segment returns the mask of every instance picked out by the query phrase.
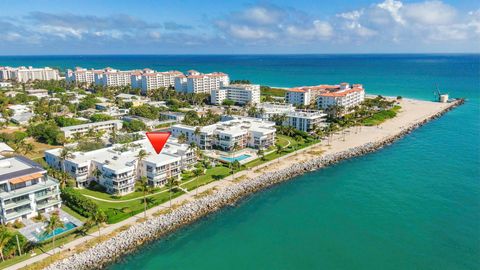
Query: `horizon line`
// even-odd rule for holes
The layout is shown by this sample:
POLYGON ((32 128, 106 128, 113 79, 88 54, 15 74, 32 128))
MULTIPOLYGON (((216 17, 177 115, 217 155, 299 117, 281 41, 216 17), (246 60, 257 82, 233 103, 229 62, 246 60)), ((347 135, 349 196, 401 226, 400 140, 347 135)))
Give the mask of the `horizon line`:
POLYGON ((95 54, 97 53, 89 54, 16 54, 0 55, 0 57, 37 57, 60 56, 250 56, 254 55, 263 56, 281 56, 306 55, 304 56, 313 55, 480 55, 480 52, 391 52, 355 53, 350 53, 345 53, 250 53, 232 54, 224 53, 220 54, 216 53, 208 54, 210 53, 188 54, 181 54, 183 53, 175 54, 134 54, 123 53, 113 54, 95 54))

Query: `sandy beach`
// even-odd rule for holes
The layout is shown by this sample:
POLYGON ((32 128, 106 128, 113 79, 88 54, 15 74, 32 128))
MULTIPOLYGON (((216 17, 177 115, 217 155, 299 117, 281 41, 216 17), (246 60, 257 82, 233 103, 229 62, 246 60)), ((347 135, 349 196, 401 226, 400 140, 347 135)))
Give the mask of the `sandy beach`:
MULTIPOLYGON (((118 223, 109 225, 102 229, 102 234, 108 234, 124 226, 130 226, 130 228, 105 242, 79 253, 75 251, 75 246, 79 246, 99 235, 96 234, 77 239, 56 250, 62 254, 62 259, 51 265, 49 269, 81 269, 98 268, 129 251, 140 244, 170 232, 198 218, 234 201, 242 196, 276 183, 283 181, 302 173, 309 168, 317 169, 340 160, 374 151, 383 145, 388 144, 428 121, 435 118, 459 103, 440 103, 408 99, 404 99, 398 102, 402 108, 396 117, 378 126, 368 127, 353 127, 340 132, 319 143, 248 170, 242 171, 231 177, 214 182, 199 188, 198 193, 213 189, 215 194, 200 198, 195 198, 196 191, 189 192, 173 200, 173 204, 183 205, 168 214, 156 217, 152 214, 169 207, 168 202, 148 210, 147 214, 149 218, 148 222, 137 223, 138 219, 143 217, 143 213, 118 223), (124 240, 123 232, 129 235, 129 239, 124 240), (351 155, 344 154, 352 151, 351 155), (231 181, 236 178, 241 180, 231 181), (122 241, 126 243, 117 243, 122 241)), ((6 269, 17 269, 41 260, 50 255, 42 254, 6 269)))

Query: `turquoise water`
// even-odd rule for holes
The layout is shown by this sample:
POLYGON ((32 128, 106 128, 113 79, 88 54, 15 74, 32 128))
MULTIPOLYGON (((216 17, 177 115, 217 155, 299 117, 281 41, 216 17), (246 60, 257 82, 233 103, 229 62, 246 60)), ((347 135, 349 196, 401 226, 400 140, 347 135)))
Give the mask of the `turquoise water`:
POLYGON ((243 154, 238 156, 231 158, 233 157, 222 157, 221 159, 225 161, 230 162, 239 161, 239 162, 243 160, 251 157, 252 156, 245 154, 243 154))
POLYGON ((74 229, 76 226, 74 223, 70 222, 66 223, 65 223, 63 228, 58 228, 54 230, 54 231, 47 234, 48 233, 44 233, 36 236, 37 240, 40 242, 47 240, 53 237, 53 235, 57 236, 61 234, 70 230, 74 229))
POLYGON ((230 73, 233 79, 249 79, 257 83, 284 86, 304 85, 345 81, 363 83, 367 92, 432 100, 435 84, 455 97, 467 97, 467 103, 417 130, 396 143, 377 152, 308 174, 249 197, 234 207, 227 208, 169 236, 144 247, 111 267, 113 269, 480 269, 480 55, 336 55, 290 56, 148 56, 58 57, 0 57, 0 65, 26 64, 71 67, 75 65, 100 67, 109 65, 118 68, 197 69, 203 71, 219 70, 230 73))

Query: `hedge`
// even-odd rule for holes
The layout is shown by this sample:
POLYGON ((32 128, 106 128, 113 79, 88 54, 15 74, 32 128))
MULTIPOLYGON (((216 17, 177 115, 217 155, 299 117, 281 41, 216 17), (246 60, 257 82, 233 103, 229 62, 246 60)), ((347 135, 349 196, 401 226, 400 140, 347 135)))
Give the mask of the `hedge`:
POLYGON ((98 211, 98 206, 90 199, 84 196, 76 190, 68 187, 63 189, 61 193, 61 197, 63 201, 67 206, 81 215, 85 217, 91 217, 94 213, 98 211))

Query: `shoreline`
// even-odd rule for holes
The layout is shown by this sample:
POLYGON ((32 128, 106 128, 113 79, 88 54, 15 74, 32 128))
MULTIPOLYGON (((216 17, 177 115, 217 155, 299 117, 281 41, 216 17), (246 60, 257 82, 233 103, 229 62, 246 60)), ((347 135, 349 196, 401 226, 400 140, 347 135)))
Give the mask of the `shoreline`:
MULTIPOLYGON (((256 178, 242 181, 228 185, 212 194, 183 204, 169 213, 156 217, 151 218, 144 222, 135 224, 111 238, 92 247, 87 250, 51 264, 47 269, 91 269, 101 268, 113 263, 121 256, 128 254, 147 242, 153 241, 222 208, 235 203, 246 196, 274 185, 311 171, 320 169, 347 159, 364 155, 380 149, 409 134, 414 130, 435 119, 463 103, 463 100, 458 100, 443 106, 437 106, 431 115, 427 115, 421 119, 413 120, 411 124, 404 126, 400 126, 388 136, 373 139, 367 136, 367 139, 372 140, 353 147, 348 147, 343 150, 331 150, 330 153, 299 162, 290 160, 285 168, 278 169, 271 173, 263 172, 256 178)), ((295 152, 285 155, 275 160, 260 165, 256 170, 262 169, 270 165, 278 163, 298 154, 304 154, 320 145, 313 145, 295 152)), ((378 136, 379 130, 373 130, 378 136)))

